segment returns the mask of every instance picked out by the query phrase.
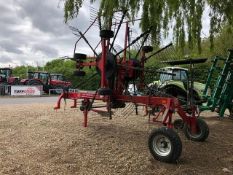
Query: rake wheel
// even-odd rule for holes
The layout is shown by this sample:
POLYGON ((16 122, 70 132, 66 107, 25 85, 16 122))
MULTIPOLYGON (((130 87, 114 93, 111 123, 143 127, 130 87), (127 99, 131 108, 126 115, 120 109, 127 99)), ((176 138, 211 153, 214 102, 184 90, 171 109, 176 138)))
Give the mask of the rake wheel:
POLYGON ((79 53, 75 53, 74 55, 74 59, 79 60, 86 60, 86 56, 87 58, 86 54, 79 53))

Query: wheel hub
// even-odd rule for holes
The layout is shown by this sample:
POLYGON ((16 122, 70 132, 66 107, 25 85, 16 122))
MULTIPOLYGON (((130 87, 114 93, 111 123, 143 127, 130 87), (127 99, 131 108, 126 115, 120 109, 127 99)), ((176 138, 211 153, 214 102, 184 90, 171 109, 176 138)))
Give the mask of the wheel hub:
POLYGON ((169 139, 167 137, 163 136, 158 136, 154 138, 154 142, 153 146, 154 150, 158 155, 163 156, 167 156, 171 151, 171 143, 169 139))

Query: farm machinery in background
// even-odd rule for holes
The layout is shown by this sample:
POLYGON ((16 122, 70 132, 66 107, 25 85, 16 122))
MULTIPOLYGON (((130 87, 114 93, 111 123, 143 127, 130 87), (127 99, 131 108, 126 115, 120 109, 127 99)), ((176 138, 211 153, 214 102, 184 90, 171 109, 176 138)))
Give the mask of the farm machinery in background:
POLYGON ((0 85, 15 85, 19 84, 19 77, 16 77, 12 76, 12 69, 10 68, 0 68, 0 85))
POLYGON ((57 93, 61 93, 62 90, 65 89, 69 88, 71 86, 71 82, 67 81, 64 81, 64 77, 62 74, 58 74, 52 73, 51 74, 47 72, 35 71, 30 71, 29 70, 27 79, 22 79, 20 82, 21 85, 38 85, 43 86, 43 91, 47 93, 49 93, 50 88, 56 90, 53 92, 57 93))
POLYGON ((9 93, 10 91, 10 87, 8 86, 12 85, 16 85, 19 84, 19 77, 16 77, 12 76, 12 69, 10 68, 0 68, 0 95, 4 95, 9 93))
MULTIPOLYGON (((96 82, 100 86, 94 91, 80 91, 75 93, 66 91, 61 94, 54 109, 60 109, 61 99, 69 99, 73 100, 73 104, 72 108, 77 108, 80 101, 79 109, 83 112, 84 118, 84 127, 87 127, 88 115, 90 111, 97 112, 107 112, 109 119, 112 119, 112 109, 126 108, 126 103, 133 103, 137 106, 142 105, 148 108, 156 108, 158 113, 149 116, 149 123, 153 124, 160 123, 163 127, 154 130, 150 133, 148 141, 149 150, 155 159, 165 162, 176 162, 180 156, 182 151, 182 143, 178 135, 173 128, 176 122, 174 118, 174 113, 177 113, 181 118, 184 123, 184 132, 186 137, 194 141, 202 141, 206 140, 209 134, 208 126, 204 120, 199 117, 199 111, 197 106, 190 100, 190 113, 183 109, 178 99, 172 96, 154 91, 145 84, 146 72, 161 73, 157 70, 153 70, 145 67, 145 62, 154 55, 170 46, 167 46, 153 53, 153 47, 146 45, 145 44, 152 29, 152 27, 131 41, 129 29, 129 25, 130 21, 124 20, 127 12, 122 12, 123 14, 119 22, 113 23, 106 29, 102 29, 100 17, 96 17, 95 21, 99 19, 101 53, 97 53, 94 47, 90 44, 84 34, 94 25, 94 21, 87 30, 83 33, 76 28, 72 27, 75 34, 80 36, 75 45, 73 60, 75 60, 77 70, 73 73, 78 76, 85 76, 84 67, 94 68, 98 71, 95 75, 100 75, 100 82, 96 82), (94 54, 94 57, 87 57, 87 55, 82 53, 76 53, 76 45, 81 38, 90 46, 94 54), (114 48, 114 43, 122 25, 125 24, 125 40, 124 48, 117 52, 114 48), (129 94, 127 88, 130 83, 132 83, 138 87, 139 90, 144 89, 146 93, 139 96, 129 94), (135 57, 131 58, 127 51, 129 51, 131 46, 140 40, 141 39, 141 45, 135 57), (94 102, 96 101, 101 101, 105 102, 105 105, 99 105, 94 102), (115 27, 115 33, 110 29, 115 27), (137 80, 137 86, 135 83, 137 80)), ((195 63, 203 62, 207 59, 198 59, 196 60, 190 59, 184 63, 186 64, 190 64, 192 68, 195 63)), ((189 88, 191 98, 193 94, 191 88, 189 88)), ((172 64, 175 62, 169 62, 172 64)))
POLYGON ((205 88, 203 94, 206 99, 207 99, 207 103, 199 107, 201 111, 208 110, 215 111, 219 113, 219 117, 223 117, 226 110, 227 110, 228 108, 231 119, 233 116, 233 64, 233 49, 229 49, 227 58, 225 58, 218 56, 213 57, 211 61, 212 61, 212 66, 210 67, 207 79, 205 88), (207 89, 211 87, 211 86, 212 83, 212 92, 210 96, 207 89), (218 75, 216 79, 214 75, 214 74, 218 75))
MULTIPOLYGON (((161 73, 160 72, 159 79, 157 80, 152 82, 149 86, 154 86, 160 90, 160 91, 164 91, 165 93, 173 96, 178 98, 182 104, 186 104, 187 102, 187 96, 189 91, 188 88, 188 84, 190 73, 188 69, 187 68, 177 67, 164 67, 159 69, 161 73), (167 73, 171 73, 170 75, 167 73)), ((193 84, 193 100, 195 104, 201 104, 206 101, 204 97, 203 99, 203 94, 206 85, 202 83, 194 81, 193 84)), ((210 94, 210 89, 206 89, 209 91, 205 91, 210 94)))

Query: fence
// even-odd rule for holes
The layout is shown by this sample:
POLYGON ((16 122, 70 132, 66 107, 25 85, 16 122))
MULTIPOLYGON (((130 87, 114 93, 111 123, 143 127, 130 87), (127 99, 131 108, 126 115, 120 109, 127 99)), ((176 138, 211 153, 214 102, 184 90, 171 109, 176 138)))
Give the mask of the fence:
MULTIPOLYGON (((63 91, 63 89, 49 89, 49 96, 52 94, 61 94, 63 91)), ((72 92, 77 92, 80 90, 78 89, 70 89, 67 91, 72 92)))

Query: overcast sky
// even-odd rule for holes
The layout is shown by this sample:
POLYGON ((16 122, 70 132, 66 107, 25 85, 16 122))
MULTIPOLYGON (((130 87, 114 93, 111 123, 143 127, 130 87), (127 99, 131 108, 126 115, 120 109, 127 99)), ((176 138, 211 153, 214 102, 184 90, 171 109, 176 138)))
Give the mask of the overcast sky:
MULTIPOLYGON (((7 66, 15 66, 24 64, 35 65, 38 63, 40 65, 55 58, 68 55, 72 55, 74 44, 77 38, 72 33, 68 26, 64 23, 63 12, 63 0, 59 4, 59 0, 9 0, 7 1, 0 1, 0 67, 7 66)), ((83 32, 90 22, 89 11, 89 4, 85 4, 81 10, 78 18, 79 24, 77 24, 73 20, 73 26, 78 26, 83 32)))
MULTIPOLYGON (((67 24, 64 23, 63 1, 57 0, 8 0, 6 1, 0 1, 0 67, 8 66, 31 65, 36 66, 37 64, 42 65, 53 59, 64 56, 72 56, 73 52, 74 44, 77 39, 72 33, 67 24)), ((90 6, 89 1, 84 1, 84 5, 81 9, 77 19, 71 21, 69 25, 77 27, 82 31, 86 29, 90 23, 90 6)), ((99 42, 99 31, 97 27, 91 30, 87 35, 88 39, 94 47, 99 42)), ((91 53, 91 51, 83 41, 78 44, 78 52, 87 53, 91 53)), ((134 25, 133 31, 136 35, 141 33, 140 32, 138 25, 134 25)), ((119 37, 116 43, 120 44, 123 40, 124 33, 120 33, 119 37)), ((98 8, 98 2, 91 6, 93 7, 98 8)))

